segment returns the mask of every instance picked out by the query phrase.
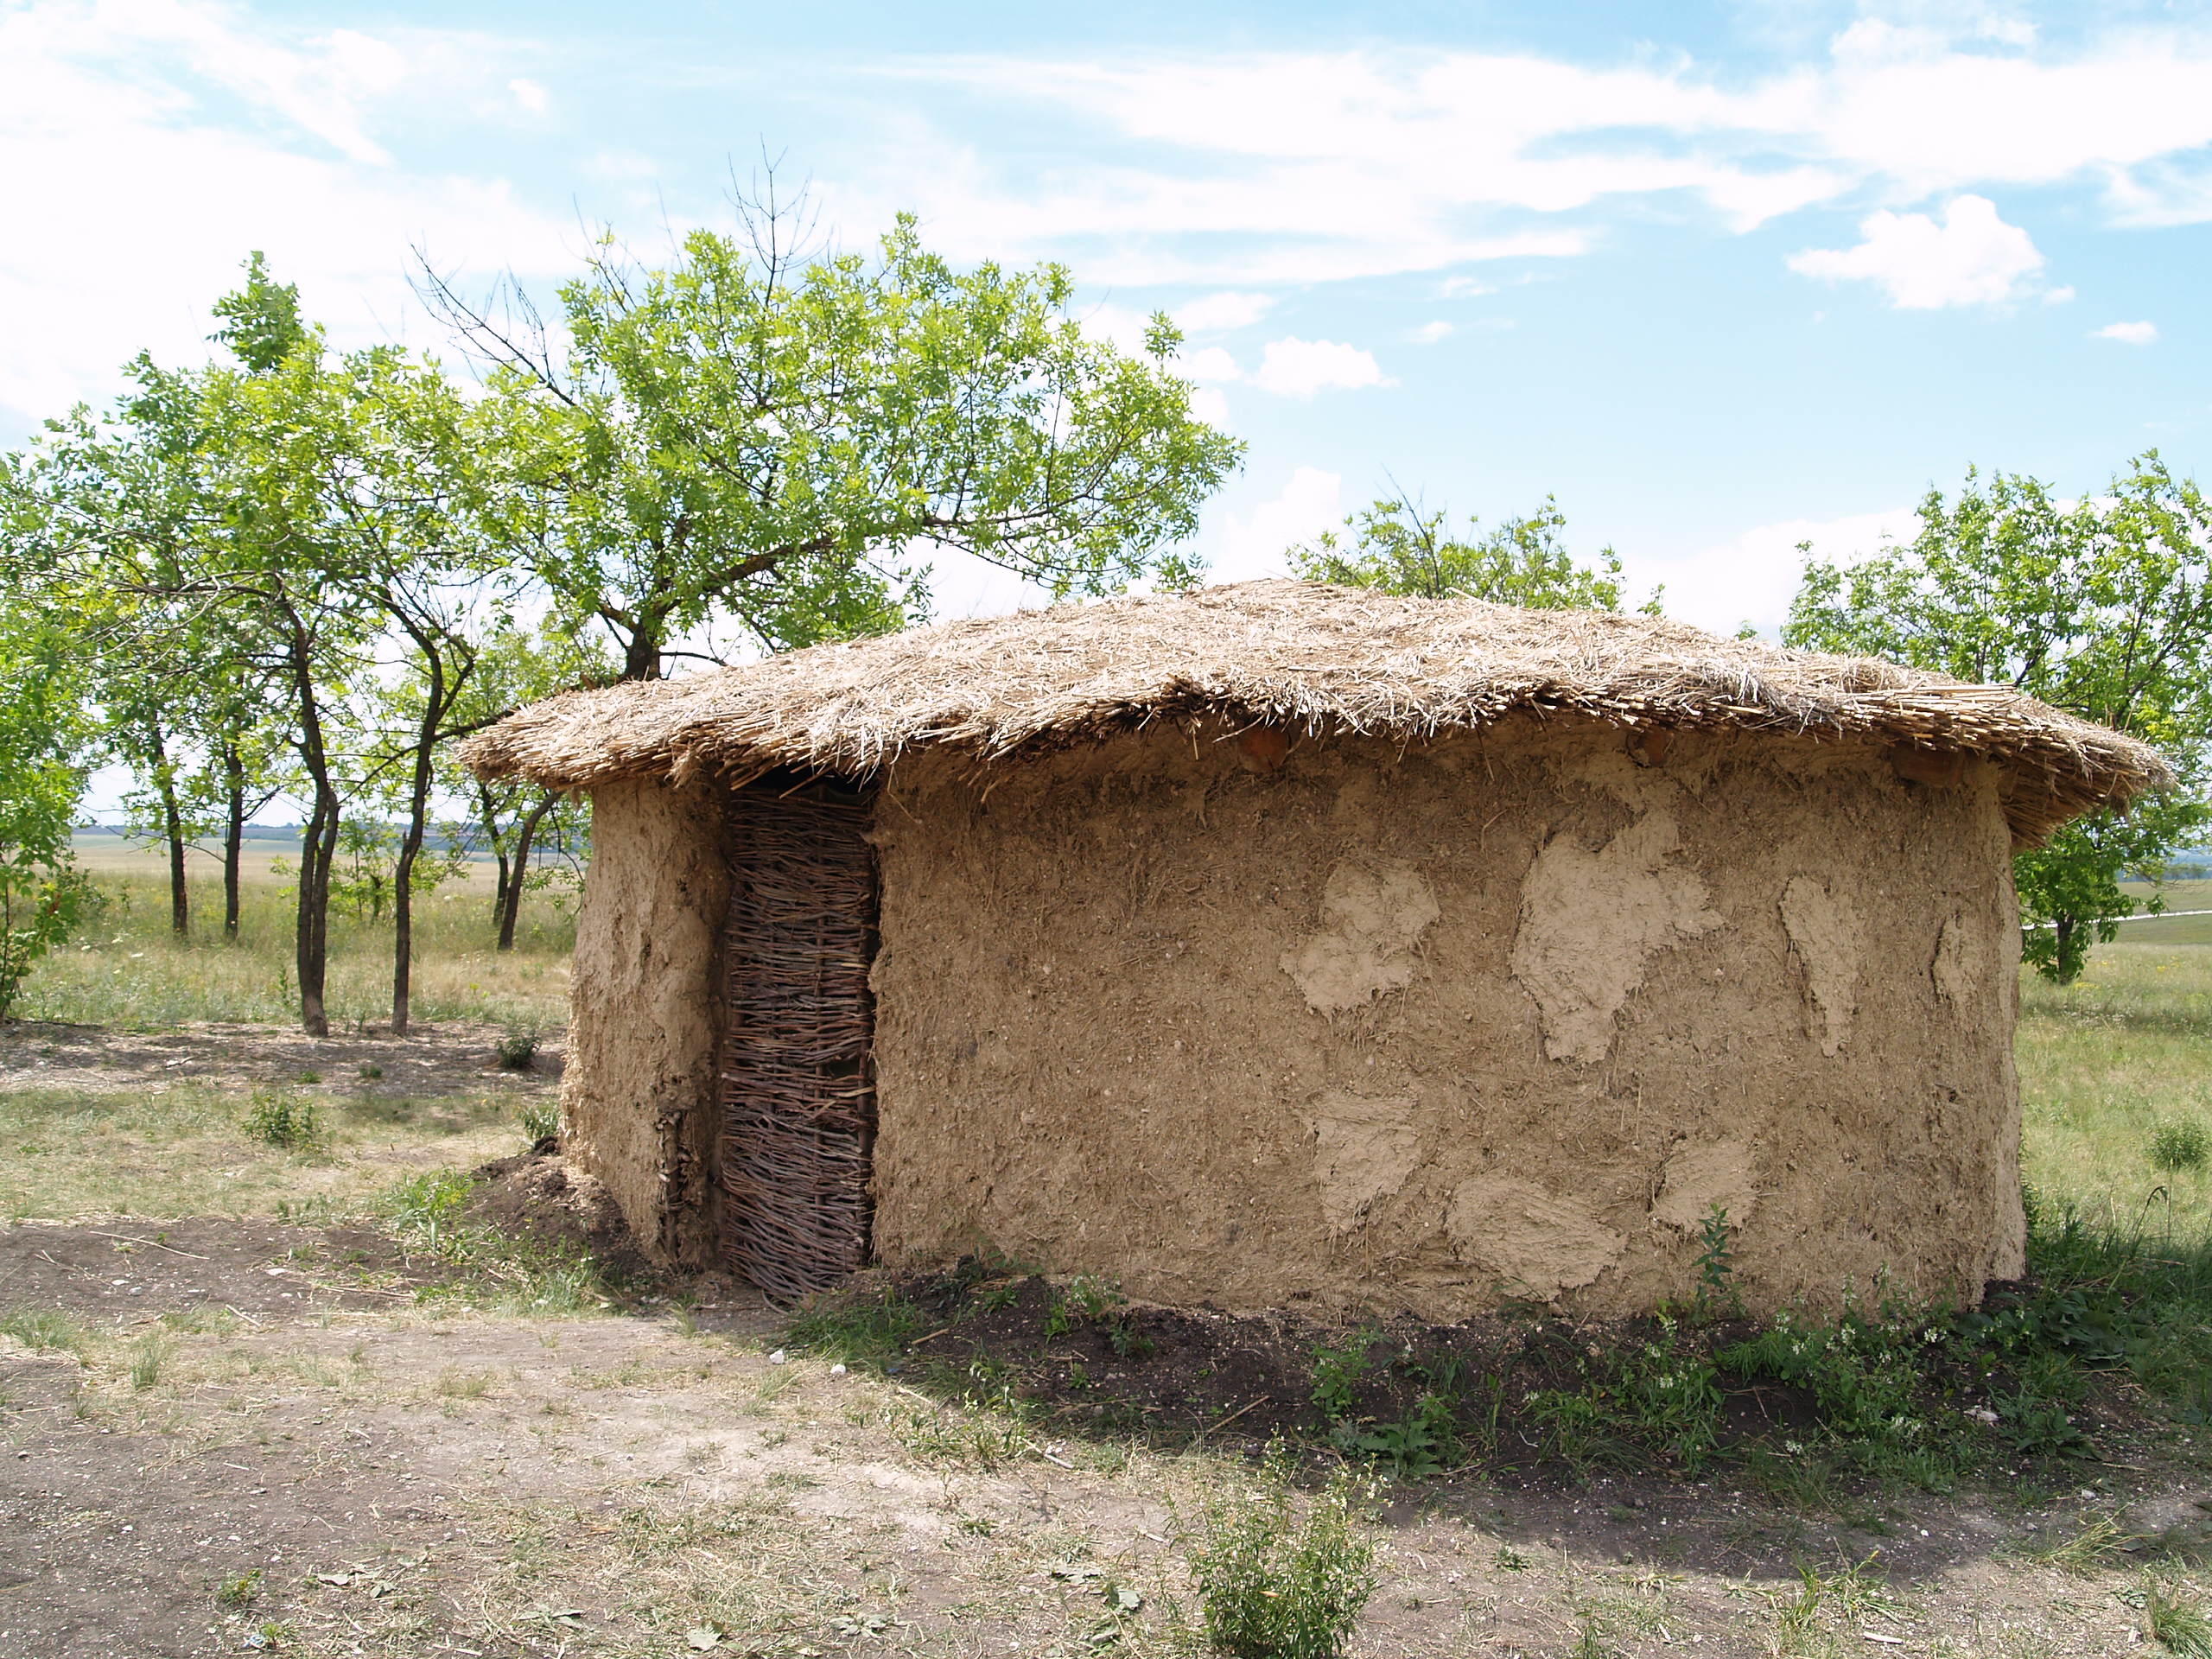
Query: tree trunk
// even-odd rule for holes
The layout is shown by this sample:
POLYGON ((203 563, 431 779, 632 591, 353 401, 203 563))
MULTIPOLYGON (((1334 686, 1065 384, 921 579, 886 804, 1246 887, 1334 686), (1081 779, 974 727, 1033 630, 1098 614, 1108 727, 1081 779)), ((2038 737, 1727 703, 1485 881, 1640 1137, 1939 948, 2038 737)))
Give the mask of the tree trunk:
POLYGON ((518 827, 512 876, 508 883, 505 904, 501 918, 497 948, 504 951, 512 949, 521 902, 525 891, 531 842, 539 823, 559 798, 557 792, 550 792, 523 819, 518 827))
POLYGON ((164 739, 159 725, 149 721, 147 733, 152 770, 162 812, 162 830, 168 844, 171 895, 172 931, 180 938, 189 938, 188 898, 186 882, 186 849, 174 776, 166 754, 164 739))
POLYGON ((296 902, 296 953, 302 1027, 311 1037, 328 1036, 328 1023, 325 1007, 329 879, 337 849, 340 803, 330 779, 310 640, 295 620, 291 666, 301 723, 295 746, 314 787, 310 821, 303 831, 296 902))
POLYGON ((504 915, 507 900, 510 861, 499 835, 497 807, 489 790, 480 782, 477 786, 478 802, 478 822, 486 832, 486 844, 493 854, 497 867, 497 878, 492 920, 496 929, 504 915))
POLYGON ((227 743, 223 749, 226 791, 226 819, 223 869, 225 908, 224 933, 226 939, 234 943, 238 936, 240 914, 240 885, 243 835, 245 817, 244 764, 236 745, 227 743))
POLYGON ((626 680, 657 680, 662 677, 658 632, 642 624, 632 632, 626 645, 623 677, 626 680))
POLYGON ((440 653, 425 646, 424 653, 428 678, 422 721, 416 734, 410 796, 410 816, 397 859, 393 899, 395 931, 391 1032, 396 1036, 406 1036, 410 1027, 410 1001, 412 873, 426 837, 429 798, 434 782, 434 753, 446 701, 443 664, 440 653))
POLYGON ((188 899, 187 887, 187 847, 174 782, 166 767, 160 773, 160 787, 164 818, 164 830, 168 844, 173 932, 181 938, 189 937, 188 899))
POLYGON ((2077 970, 2071 958, 2072 941, 2076 927, 2075 918, 2061 913, 2054 918, 2055 963, 2056 982, 2061 984, 2070 983, 2076 976, 2077 970))

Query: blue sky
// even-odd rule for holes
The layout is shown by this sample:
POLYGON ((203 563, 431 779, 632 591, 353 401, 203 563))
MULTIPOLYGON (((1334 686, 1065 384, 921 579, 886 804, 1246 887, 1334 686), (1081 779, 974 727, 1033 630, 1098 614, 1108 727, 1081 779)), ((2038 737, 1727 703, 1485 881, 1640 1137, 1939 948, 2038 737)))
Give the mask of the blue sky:
MULTIPOLYGON (((1835 554, 1869 545, 1971 463, 2032 472, 2086 492, 2144 447, 2212 475, 2212 378, 2204 299, 2212 253, 2212 15, 2201 6, 1132 5, 1058 10, 1007 5, 239 5, 0 0, 0 443, 77 397, 103 397, 134 350, 193 358, 245 251, 264 247, 338 340, 437 343, 405 280, 411 245, 473 282, 507 267, 541 288, 574 270, 588 226, 607 222, 648 255, 674 228, 722 221, 728 170, 777 153, 842 242, 863 242, 903 207, 955 258, 1069 261, 1096 327, 1127 334, 1154 307, 1181 315, 1207 409, 1251 443, 1247 468, 1209 509, 1201 544, 1224 578, 1279 569, 1281 552, 1395 481, 1433 505, 1495 518, 1556 494, 1579 548, 1611 543, 1679 615, 1715 627, 1780 620, 1804 538, 1835 554)), ((1013 603, 1009 585, 949 569, 938 586, 951 612, 1013 603)))

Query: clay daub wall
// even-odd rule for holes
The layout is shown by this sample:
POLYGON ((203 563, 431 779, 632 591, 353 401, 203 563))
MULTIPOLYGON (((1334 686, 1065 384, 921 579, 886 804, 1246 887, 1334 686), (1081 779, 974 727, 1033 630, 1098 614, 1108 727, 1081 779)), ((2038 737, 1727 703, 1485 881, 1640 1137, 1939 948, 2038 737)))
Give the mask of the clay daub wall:
MULTIPOLYGON (((2011 1058, 2018 934, 1999 775, 1978 761, 1945 786, 1904 781, 1881 747, 1743 734, 1688 734, 1633 753, 1619 728, 1524 718, 1427 746, 1154 731, 1042 759, 989 766, 925 751, 895 765, 876 810, 883 893, 877 994, 876 1249, 891 1264, 926 1264, 985 1243, 1058 1270, 1116 1274, 1135 1295, 1172 1303, 1412 1312, 1440 1320, 1528 1296, 1597 1313, 1636 1311, 1694 1288, 1699 1221, 1719 1204, 1735 1232, 1738 1281, 1753 1307, 1869 1293, 1879 1274, 1909 1294, 1968 1295, 2021 1268, 2017 1093, 2011 1058)), ((615 854, 616 823, 601 819, 601 857, 615 854)))
POLYGON ((636 1237, 662 1260, 705 1266, 715 1250, 711 1174, 714 1084, 719 1027, 716 982, 730 881, 724 844, 722 791, 709 785, 623 781, 594 791, 594 855, 579 914, 572 972, 571 1027, 563 1090, 565 1154, 607 1185, 636 1237))

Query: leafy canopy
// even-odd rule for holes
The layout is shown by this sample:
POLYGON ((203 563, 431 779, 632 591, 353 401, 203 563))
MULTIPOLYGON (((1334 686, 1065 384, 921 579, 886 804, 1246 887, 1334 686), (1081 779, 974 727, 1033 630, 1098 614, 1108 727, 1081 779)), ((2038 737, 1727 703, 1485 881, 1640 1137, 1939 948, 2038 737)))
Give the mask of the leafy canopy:
MULTIPOLYGON (((1478 518, 1469 518, 1466 540, 1451 536, 1445 512, 1427 512, 1402 495, 1380 500, 1344 520, 1345 536, 1325 531, 1313 545, 1288 550, 1293 569, 1306 579, 1428 598, 1467 597, 1532 608, 1621 610, 1624 603, 1621 561, 1611 548, 1602 549, 1592 564, 1580 563, 1561 542, 1566 518, 1550 497, 1530 516, 1506 518, 1484 533, 1478 518)), ((1660 594, 1656 592, 1640 607, 1645 613, 1658 614, 1660 594)))
POLYGON ((2063 709, 2148 741, 2174 763, 2185 785, 2175 796, 2078 821, 2015 861, 2016 882, 2031 928, 2023 951, 2047 976, 2063 982, 2079 974, 2094 938, 2108 942, 2135 904, 2117 883, 2129 873, 2153 874, 2212 817, 2201 796, 2207 739, 2212 737, 2212 513, 2194 482, 2176 479, 2152 451, 2134 461, 2103 497, 2064 502, 2044 482, 2025 475, 1970 473, 1955 499, 1931 490, 1920 506, 1916 536, 1853 563, 1809 559, 1783 638, 1791 645, 1872 654, 1980 682, 2011 685, 2063 709))
POLYGON ((76 759, 85 734, 79 687, 68 664, 67 642, 54 622, 23 607, 0 601, 0 1019, 8 1016, 23 980, 40 957, 67 937, 86 890, 73 867, 71 836, 85 775, 76 759))
POLYGON ((1138 581, 1184 585, 1198 572, 1173 545, 1194 533, 1198 506, 1237 462, 1243 445, 1192 416, 1190 386, 1171 372, 1180 336, 1157 317, 1140 358, 1086 335, 1070 313, 1073 282, 1064 267, 957 269, 923 246, 913 219, 903 216, 874 251, 803 257, 782 241, 790 222, 772 208, 748 214, 741 236, 695 231, 665 269, 639 269, 609 242, 561 296, 569 346, 559 357, 434 284, 432 296, 494 370, 490 411, 508 423, 491 452, 513 457, 512 482, 541 513, 536 571, 572 619, 601 622, 621 645, 626 677, 658 677, 677 639, 721 622, 768 650, 892 630, 927 608, 922 551, 956 549, 1015 572, 1062 597, 1111 591, 1138 581))

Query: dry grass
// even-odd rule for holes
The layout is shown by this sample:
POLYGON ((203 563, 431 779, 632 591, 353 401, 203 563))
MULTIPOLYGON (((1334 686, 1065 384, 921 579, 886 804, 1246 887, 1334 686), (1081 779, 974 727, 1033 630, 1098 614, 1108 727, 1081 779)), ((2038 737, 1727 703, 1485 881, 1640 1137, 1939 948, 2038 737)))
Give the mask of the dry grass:
MULTIPOLYGON (((105 904, 65 946, 36 966, 14 1009, 18 1019, 155 1031, 191 1022, 294 1022, 297 1017, 289 888, 266 878, 245 886, 240 940, 226 944, 220 938, 221 898, 219 881, 193 880, 194 931, 188 942, 169 931, 167 880, 150 872, 150 856, 104 851, 93 875, 105 904)), ((412 1011, 419 1021, 468 1020, 553 1030, 566 1023, 573 919, 542 895, 527 900, 514 951, 495 951, 488 888, 474 882, 451 885, 418 902, 412 1011)), ((327 1001, 334 1028, 379 1022, 390 1015, 391 926, 333 913, 327 1001)))
POLYGON ((1977 686, 1866 658, 1821 655, 1710 635, 1675 622, 1594 612, 1533 612, 1471 600, 1427 601, 1275 579, 1162 597, 1120 599, 910 630, 887 638, 813 647, 709 675, 566 694, 532 707, 469 741, 463 756, 487 776, 518 773, 566 788, 639 774, 683 779, 703 769, 753 776, 780 766, 867 777, 918 744, 945 745, 988 758, 1128 730, 1160 718, 1269 724, 1313 734, 1370 733, 1413 739, 1491 724, 1515 712, 1580 715, 1616 726, 1762 730, 1838 736, 1989 755, 2012 772, 2006 801, 2016 835, 2031 842, 2076 814, 2133 797, 2170 776, 2148 747, 2002 688, 1977 686))
POLYGON ((491 1094, 413 1097, 320 1095, 324 1141, 310 1152, 290 1152, 255 1141, 241 1127, 250 1103, 240 1090, 181 1084, 120 1094, 90 1094, 67 1089, 0 1091, 0 1216, 11 1220, 106 1215, 160 1217, 289 1214, 315 1219, 358 1212, 395 1180, 431 1166, 472 1165, 515 1150, 520 1140, 512 1099, 491 1094))

